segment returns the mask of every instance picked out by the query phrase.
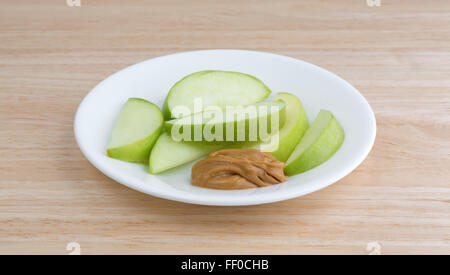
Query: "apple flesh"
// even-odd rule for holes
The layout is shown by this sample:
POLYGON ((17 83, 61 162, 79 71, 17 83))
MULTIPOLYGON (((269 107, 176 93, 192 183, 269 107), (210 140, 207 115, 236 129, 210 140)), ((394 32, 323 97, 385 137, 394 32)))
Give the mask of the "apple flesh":
POLYGON ((290 176, 302 173, 315 167, 316 167, 326 161, 339 149, 343 142, 345 137, 344 132, 341 126, 330 111, 325 110, 321 110, 312 124, 306 131, 304 135, 288 159, 284 171, 286 175, 290 176))
POLYGON ((170 133, 171 137, 176 141, 192 141, 208 143, 212 142, 220 144, 238 142, 258 141, 270 138, 270 133, 278 131, 284 125, 286 118, 286 104, 281 101, 273 101, 271 102, 264 102, 243 106, 230 106, 224 110, 217 108, 213 110, 206 110, 200 113, 195 113, 191 115, 177 119, 166 121, 165 126, 166 132, 170 133))
POLYGON ((149 162, 150 174, 157 174, 162 172, 179 166, 197 159, 215 151, 219 150, 223 147, 219 145, 209 145, 198 143, 188 142, 176 142, 165 132, 161 134, 151 152, 149 162))
POLYGON ((163 116, 161 110, 154 104, 143 99, 137 98, 130 98, 126 103, 122 109, 118 119, 113 129, 110 141, 107 150, 107 156, 124 161, 135 162, 140 162, 147 163, 149 158, 150 151, 161 132, 163 123, 163 116))

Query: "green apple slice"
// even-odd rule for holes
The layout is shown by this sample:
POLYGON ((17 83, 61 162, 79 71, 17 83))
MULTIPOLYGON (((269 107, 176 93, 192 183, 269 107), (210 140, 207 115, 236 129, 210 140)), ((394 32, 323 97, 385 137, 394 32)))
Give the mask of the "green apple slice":
POLYGON ((175 118, 179 118, 185 115, 174 112, 174 108, 178 106, 183 106, 187 108, 191 114, 197 112, 194 107, 194 101, 199 99, 200 107, 215 106, 222 108, 229 106, 253 104, 267 98, 270 93, 269 88, 260 80, 250 75, 237 72, 219 71, 202 71, 188 75, 173 85, 166 98, 163 109, 165 119, 175 118))
POLYGON ((137 98, 130 98, 123 107, 112 132, 111 138, 107 150, 108 156, 121 160, 132 162, 148 162, 150 151, 161 132, 163 123, 163 116, 161 110, 155 105, 143 99, 137 98))
MULTIPOLYGON (((286 162, 289 157, 304 134, 309 125, 308 118, 301 102, 295 95, 288 93, 280 93, 273 99, 276 101, 283 101, 286 105, 286 120, 283 126, 277 134, 279 134, 278 138, 278 142, 264 143, 260 143, 252 147, 260 150, 264 152, 269 152, 281 162, 286 162)), ((276 138, 271 140, 276 141, 276 138)))
POLYGON ((290 156, 286 163, 286 166, 284 171, 286 175, 290 176, 305 172, 321 164, 330 158, 341 146, 344 140, 344 132, 341 126, 330 111, 325 110, 321 110, 314 121, 305 133, 303 137, 290 156))
POLYGON ((149 164, 150 174, 157 174, 197 159, 222 148, 224 146, 216 145, 208 145, 196 143, 176 142, 165 132, 163 132, 158 139, 150 154, 149 164))
POLYGON ((270 139, 270 133, 277 132, 284 124, 286 117, 286 104, 281 101, 273 101, 271 102, 262 102, 245 106, 229 106, 224 110, 217 108, 213 110, 208 110, 185 117, 168 121, 165 124, 166 130, 175 141, 188 141, 224 143, 225 142, 242 142, 266 140, 270 139))

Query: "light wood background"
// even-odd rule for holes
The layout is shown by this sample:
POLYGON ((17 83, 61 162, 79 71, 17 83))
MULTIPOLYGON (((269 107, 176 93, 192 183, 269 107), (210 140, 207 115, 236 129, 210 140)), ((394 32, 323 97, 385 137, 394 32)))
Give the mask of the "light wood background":
POLYGON ((196 1, 184 0, 134 1, 81 0, 81 7, 69 7, 64 0, 41 1, 3 0, 0 5, 0 253, 67 254, 66 243, 79 242, 82 254, 107 253, 115 254, 210 253, 368 254, 367 243, 378 242, 382 254, 450 253, 450 0, 381 0, 381 7, 368 7, 366 0, 292 1, 196 1), (104 78, 122 68, 149 58, 181 51, 217 48, 247 49, 272 52, 302 59, 333 71, 357 87, 369 101, 376 114, 378 129, 375 145, 370 155, 359 168, 339 182, 323 190, 303 197, 266 205, 245 207, 210 207, 184 204, 152 197, 124 187, 100 173, 83 156, 75 142, 72 125, 77 106, 90 89, 104 78))

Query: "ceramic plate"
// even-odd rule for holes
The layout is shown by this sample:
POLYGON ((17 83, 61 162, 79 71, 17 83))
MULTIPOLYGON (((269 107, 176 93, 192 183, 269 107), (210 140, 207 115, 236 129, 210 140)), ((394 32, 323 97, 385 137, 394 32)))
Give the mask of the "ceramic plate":
POLYGON ((196 204, 236 206, 268 203, 298 197, 321 189, 339 180, 351 172, 365 159, 374 143, 376 128, 374 113, 365 98, 349 83, 327 70, 297 59, 269 53, 238 50, 207 50, 173 54, 148 60, 129 67, 118 72, 105 79, 90 91, 80 104, 75 117, 74 128, 76 139, 82 152, 91 163, 107 176, 124 185, 147 194, 167 199, 196 204), (190 185, 190 170, 193 163, 156 175, 149 174, 147 165, 128 163, 107 157, 105 152, 113 126, 124 103, 131 97, 140 97, 152 102, 161 107, 168 92, 172 85, 186 75, 200 70, 221 70, 242 72, 255 76, 263 81, 272 91, 271 97, 280 92, 288 92, 294 94, 302 101, 310 121, 315 118, 320 109, 329 109, 341 124, 345 132, 345 141, 336 154, 320 166, 301 174, 290 177, 284 183, 268 187, 234 191, 209 190, 190 185))

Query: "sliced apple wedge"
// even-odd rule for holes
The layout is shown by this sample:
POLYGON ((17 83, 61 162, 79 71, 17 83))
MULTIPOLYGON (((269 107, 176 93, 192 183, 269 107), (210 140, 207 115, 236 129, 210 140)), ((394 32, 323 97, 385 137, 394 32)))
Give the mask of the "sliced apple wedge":
POLYGON ((161 132, 163 123, 163 116, 161 110, 154 104, 143 99, 137 98, 130 98, 123 107, 112 132, 111 138, 107 149, 107 153, 110 157, 125 161, 134 162, 148 162, 150 151, 161 132))
POLYGON ((264 152, 268 152, 275 156, 279 161, 286 162, 289 157, 304 134, 309 125, 308 118, 301 102, 295 95, 288 93, 278 93, 274 99, 274 101, 283 101, 286 105, 286 120, 283 126, 278 133, 279 135, 278 142, 266 143, 260 143, 253 147, 264 152))
POLYGON ((271 102, 263 102, 242 106, 229 106, 224 110, 217 108, 188 116, 177 119, 166 121, 165 126, 166 132, 170 133, 171 137, 176 141, 186 141, 224 143, 256 141, 265 140, 270 138, 270 133, 277 132, 284 124, 286 117, 285 103, 281 101, 273 101, 271 102))
POLYGON ((196 143, 176 142, 172 138, 165 132, 161 134, 151 152, 149 162, 150 174, 157 174, 197 159, 222 148, 220 145, 208 145, 196 143))
POLYGON ((321 110, 312 124, 306 131, 303 137, 286 162, 285 173, 286 175, 290 176, 305 172, 321 164, 330 158, 341 146, 344 140, 344 132, 342 128, 331 112, 326 110, 321 110))
POLYGON ((263 100, 268 97, 271 91, 262 81, 250 75, 238 72, 220 71, 208 70, 210 71, 202 71, 190 74, 174 84, 166 98, 163 109, 164 115, 166 120, 173 118, 179 118, 182 116, 173 110, 178 106, 184 106, 188 108, 192 114, 195 112, 194 103, 195 100, 200 100, 202 107, 213 106, 219 106, 221 109, 227 106, 252 104, 263 100))

